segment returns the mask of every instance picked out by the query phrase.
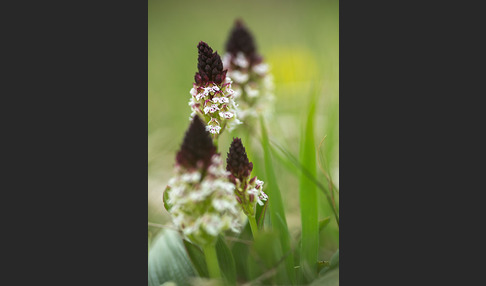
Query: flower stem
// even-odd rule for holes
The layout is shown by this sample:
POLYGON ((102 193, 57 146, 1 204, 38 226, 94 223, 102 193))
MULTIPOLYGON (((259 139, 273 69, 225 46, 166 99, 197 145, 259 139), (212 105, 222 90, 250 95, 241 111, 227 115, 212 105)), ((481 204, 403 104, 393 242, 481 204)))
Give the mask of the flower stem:
POLYGON ((215 279, 220 279, 221 275, 216 251, 215 244, 208 244, 202 247, 205 255, 206 262, 208 269, 210 278, 215 279))
POLYGON ((216 152, 218 152, 218 138, 219 140, 218 135, 215 135, 213 138, 213 144, 214 144, 216 148, 216 152))
POLYGON ((256 237, 254 236, 256 236, 258 232, 258 228, 255 217, 253 216, 248 216, 249 221, 252 233, 254 238, 256 237))

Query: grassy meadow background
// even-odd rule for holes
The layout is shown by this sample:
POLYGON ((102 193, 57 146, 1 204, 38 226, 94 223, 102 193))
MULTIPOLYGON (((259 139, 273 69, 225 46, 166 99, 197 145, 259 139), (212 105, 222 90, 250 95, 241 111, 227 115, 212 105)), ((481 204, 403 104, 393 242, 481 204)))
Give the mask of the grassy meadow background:
MULTIPOLYGON (((310 96, 313 90, 318 90, 314 126, 314 138, 316 148, 326 135, 324 142, 319 150, 322 154, 324 169, 331 175, 335 185, 339 186, 339 160, 338 156, 339 122, 339 2, 334 0, 310 1, 271 1, 239 0, 212 1, 148 0, 148 222, 167 226, 171 221, 163 206, 162 194, 172 174, 176 154, 189 123, 190 108, 188 103, 197 63, 197 43, 202 40, 206 42, 222 56, 226 40, 236 18, 241 18, 254 35, 258 51, 270 65, 275 85, 275 112, 272 119, 266 123, 270 139, 278 143, 299 159, 299 146, 309 106, 310 96)), ((275 169, 284 204, 290 233, 295 236, 300 232, 299 173, 273 156, 275 169)), ((321 232, 319 260, 327 260, 339 247, 339 231, 331 210, 323 193, 319 190, 319 219, 330 217, 332 222, 321 232)), ((256 168, 252 173, 265 181, 262 153, 259 130, 247 151, 256 168)), ((225 160, 232 136, 243 136, 238 129, 231 133, 225 131, 220 138, 219 150, 225 160)), ((317 177, 323 185, 328 184, 322 172, 318 168, 317 177)), ((149 236, 155 235, 161 228, 149 226, 149 236)))

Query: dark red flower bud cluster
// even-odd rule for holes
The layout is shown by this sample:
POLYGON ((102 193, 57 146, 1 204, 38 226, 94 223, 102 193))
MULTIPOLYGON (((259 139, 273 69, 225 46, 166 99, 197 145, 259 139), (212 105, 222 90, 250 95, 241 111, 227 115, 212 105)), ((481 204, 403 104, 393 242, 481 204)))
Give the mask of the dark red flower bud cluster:
POLYGON ((245 180, 244 179, 249 177, 251 172, 253 168, 253 163, 249 162, 244 146, 243 146, 240 138, 234 138, 231 144, 229 151, 227 155, 227 161, 226 159, 227 165, 226 170, 232 174, 234 178, 238 178, 241 182, 245 180))
POLYGON ((261 62, 262 58, 257 54, 256 50, 256 46, 252 35, 248 29, 243 24, 241 19, 236 20, 233 28, 230 33, 230 35, 226 44, 226 51, 230 53, 234 56, 236 56, 238 52, 242 52, 245 56, 249 58, 251 64, 256 64, 261 62))
POLYGON ((195 75, 195 80, 198 85, 202 86, 209 82, 214 82, 219 85, 225 80, 226 76, 226 70, 223 71, 223 65, 220 57, 216 51, 214 54, 212 49, 206 42, 200 41, 197 47, 198 49, 198 71, 195 75))
POLYGON ((202 162, 205 169, 211 162, 212 156, 217 152, 209 133, 206 129, 204 124, 199 117, 195 115, 186 133, 180 150, 176 156, 176 163, 188 169, 200 167, 197 165, 202 162))

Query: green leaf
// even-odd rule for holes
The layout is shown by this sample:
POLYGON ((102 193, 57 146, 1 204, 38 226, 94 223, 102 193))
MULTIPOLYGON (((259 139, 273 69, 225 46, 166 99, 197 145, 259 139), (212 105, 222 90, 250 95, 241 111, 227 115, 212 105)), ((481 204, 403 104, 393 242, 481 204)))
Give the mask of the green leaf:
POLYGON ((150 231, 148 231, 148 252, 150 252, 150 248, 152 240, 152 232, 150 231))
POLYGON ((232 285, 236 285, 236 273, 235 262, 232 254, 230 250, 226 244, 222 236, 219 236, 216 245, 216 250, 218 258, 218 261, 221 272, 224 277, 226 281, 232 285))
POLYGON ((330 263, 330 267, 333 268, 338 267, 339 265, 339 249, 338 249, 335 254, 331 257, 330 263))
POLYGON ((201 249, 197 246, 186 240, 183 240, 184 245, 188 255, 192 263, 192 264, 196 270, 198 272, 199 276, 209 278, 209 275, 205 259, 204 254, 201 249))
POLYGON ((148 286, 159 286, 164 283, 170 281, 177 283, 177 285, 188 285, 188 278, 196 275, 195 274, 193 267, 186 252, 180 236, 176 231, 168 229, 162 229, 153 240, 148 257, 148 286))
POLYGON ((319 276, 322 276, 331 270, 339 267, 339 248, 333 255, 331 258, 331 259, 328 263, 327 261, 327 265, 323 266, 319 273, 319 276))
POLYGON ((263 225, 266 212, 268 205, 268 201, 265 201, 263 206, 259 207, 261 206, 257 205, 257 209, 256 216, 258 219, 257 223, 259 229, 263 229, 263 225))
POLYGON ((336 268, 331 270, 325 269, 322 271, 327 270, 324 274, 310 284, 310 286, 339 286, 339 267, 336 268))
POLYGON ((262 116, 260 119, 262 130, 262 144, 264 156, 266 179, 265 184, 268 186, 266 190, 268 197, 270 217, 273 229, 278 231, 282 250, 282 253, 289 253, 285 260, 285 267, 286 271, 279 270, 277 273, 277 284, 295 284, 295 278, 293 257, 290 246, 290 237, 287 224, 285 218, 285 213, 281 195, 273 167, 273 163, 271 158, 271 154, 268 136, 262 116))
POLYGON ((168 191, 170 190, 170 186, 167 186, 163 193, 163 200, 164 206, 167 211, 169 211, 171 207, 171 204, 168 203, 168 191))
POLYGON ((263 263, 265 270, 269 270, 277 266, 277 264, 283 256, 281 247, 279 241, 279 233, 274 231, 267 231, 265 232, 261 232, 255 239, 253 244, 251 248, 252 254, 256 259, 258 265, 263 263))
MULTIPOLYGON (((261 232, 255 238, 254 242, 250 248, 250 254, 248 264, 249 265, 250 279, 254 279, 266 274, 270 273, 272 274, 259 281, 265 285, 271 284, 275 285, 276 278, 278 271, 286 272, 283 255, 278 232, 271 230, 261 232)), ((250 284, 259 284, 254 281, 250 284)))
POLYGON ((328 225, 330 221, 330 217, 327 217, 319 221, 319 232, 320 232, 328 225))
POLYGON ((237 238, 242 241, 235 241, 231 244, 229 244, 235 261, 235 264, 237 279, 242 281, 246 281, 250 279, 249 275, 248 266, 248 257, 250 249, 250 244, 242 242, 243 241, 247 241, 251 243, 253 241, 253 237, 251 231, 249 223, 247 223, 237 238))
MULTIPOLYGON (((299 277, 299 282, 305 284, 306 282, 314 280, 317 275, 317 264, 318 258, 319 236, 318 207, 318 196, 316 186, 309 177, 301 172, 299 182, 299 191, 302 231, 301 240, 300 263, 301 269, 299 277)), ((300 162, 307 167, 311 176, 316 177, 316 155, 314 143, 314 125, 315 103, 315 97, 312 96, 309 109, 307 113, 307 119, 300 145, 300 162)))
MULTIPOLYGON (((294 256, 298 259, 300 256, 301 246, 302 240, 301 233, 300 231, 295 235, 297 241, 298 239, 297 248, 295 249, 294 256)), ((330 221, 330 217, 327 217, 319 221, 319 233, 328 225, 330 221)), ((328 266, 330 265, 326 265, 326 263, 328 264, 330 262, 322 261, 318 261, 318 271, 324 267, 328 266)), ((300 265, 297 271, 298 272, 302 271, 301 270, 300 265)), ((300 260, 296 260, 296 264, 299 264, 300 260)))

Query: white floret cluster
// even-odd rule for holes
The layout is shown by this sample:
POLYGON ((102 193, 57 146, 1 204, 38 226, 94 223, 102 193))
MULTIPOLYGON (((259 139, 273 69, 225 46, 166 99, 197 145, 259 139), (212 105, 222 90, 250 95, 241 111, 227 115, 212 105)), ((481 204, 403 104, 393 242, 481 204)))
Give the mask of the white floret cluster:
POLYGON ((225 80, 220 86, 212 82, 209 83, 205 86, 198 86, 195 82, 190 92, 191 98, 189 104, 192 110, 190 118, 191 120, 196 113, 206 122, 206 130, 214 135, 219 134, 225 126, 231 131, 238 125, 242 123, 237 117, 238 106, 234 100, 236 96, 235 92, 232 88, 232 80, 227 76, 225 80))
POLYGON ((274 90, 273 77, 269 72, 269 65, 263 62, 251 66, 249 61, 242 52, 238 52, 236 56, 232 56, 229 52, 225 54, 222 59, 224 68, 228 70, 227 76, 234 80, 233 89, 235 93, 235 98, 239 104, 238 113, 238 118, 243 121, 249 118, 256 118, 262 114, 266 117, 270 117, 273 112, 274 90))
POLYGON ((205 245, 214 242, 219 234, 227 230, 235 232, 239 232, 242 226, 241 215, 241 211, 235 198, 234 192, 235 188, 234 184, 230 183, 227 178, 229 173, 224 170, 220 156, 216 154, 212 158, 211 163, 206 171, 199 169, 189 171, 183 168, 176 169, 176 176, 170 180, 167 188, 168 196, 167 203, 170 205, 169 212, 172 216, 175 226, 180 229, 186 238, 195 243, 201 245, 205 245), (200 176, 204 173, 204 177, 200 176))
POLYGON ((264 182, 255 177, 246 182, 240 182, 239 179, 235 179, 235 183, 236 187, 235 192, 238 202, 240 203, 244 213, 249 216, 255 216, 256 206, 257 202, 261 206, 263 206, 265 201, 268 199, 268 195, 263 192, 263 186, 264 182))

